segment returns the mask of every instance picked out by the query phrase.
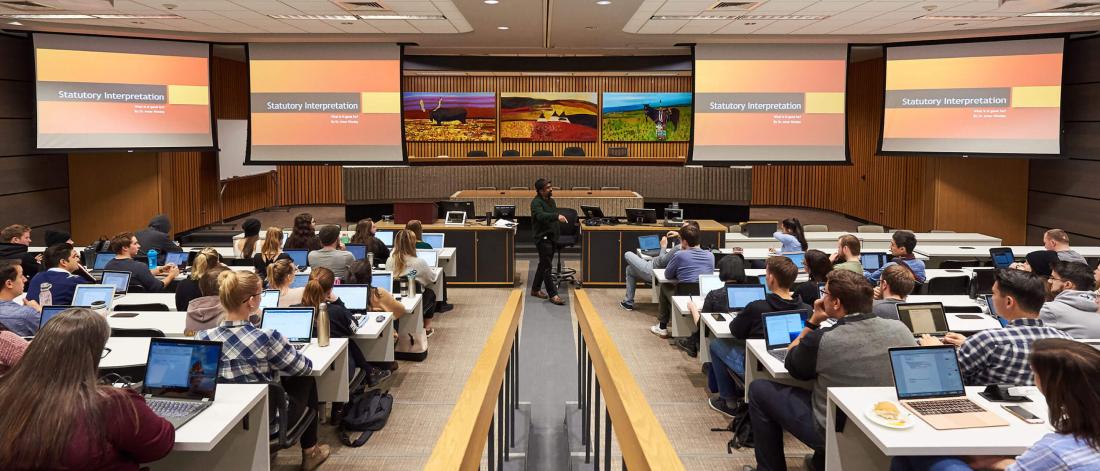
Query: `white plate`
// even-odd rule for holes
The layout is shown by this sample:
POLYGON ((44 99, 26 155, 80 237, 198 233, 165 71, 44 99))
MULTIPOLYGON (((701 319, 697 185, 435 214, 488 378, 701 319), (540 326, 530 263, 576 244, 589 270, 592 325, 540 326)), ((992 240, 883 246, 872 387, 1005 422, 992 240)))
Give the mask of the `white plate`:
POLYGON ((865 416, 874 423, 888 428, 897 429, 907 429, 911 427, 915 424, 915 417, 899 404, 892 402, 899 409, 899 419, 891 421, 883 418, 874 413, 875 404, 871 404, 865 411, 865 416))

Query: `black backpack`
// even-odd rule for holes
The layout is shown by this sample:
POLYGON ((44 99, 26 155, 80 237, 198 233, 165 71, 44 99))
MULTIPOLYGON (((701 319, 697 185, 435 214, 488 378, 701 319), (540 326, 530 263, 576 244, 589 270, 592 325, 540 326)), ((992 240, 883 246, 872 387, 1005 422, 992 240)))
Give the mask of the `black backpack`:
POLYGON ((342 443, 347 446, 354 447, 359 447, 366 443, 375 431, 381 430, 385 425, 392 410, 393 396, 386 391, 385 392, 375 389, 354 396, 342 408, 339 426, 339 435, 342 443), (363 432, 358 438, 353 441, 351 439, 351 432, 363 432))
POLYGON ((750 448, 754 448, 754 438, 751 426, 748 404, 739 400, 734 410, 734 417, 726 428, 712 428, 711 431, 716 432, 732 432, 733 436, 727 444, 727 453, 732 454, 732 449, 750 448))

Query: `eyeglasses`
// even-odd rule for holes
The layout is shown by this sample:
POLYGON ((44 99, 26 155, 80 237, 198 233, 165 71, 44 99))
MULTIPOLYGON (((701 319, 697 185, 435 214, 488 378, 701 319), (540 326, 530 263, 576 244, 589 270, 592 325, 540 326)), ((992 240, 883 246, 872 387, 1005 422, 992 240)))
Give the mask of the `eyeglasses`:
POLYGON ((819 295, 822 299, 823 298, 827 295, 831 295, 824 287, 823 285, 820 289, 819 287, 819 295))
POLYGON ((101 354, 101 359, 105 358, 107 356, 111 353, 112 349, 108 347, 104 347, 104 348, 101 354))

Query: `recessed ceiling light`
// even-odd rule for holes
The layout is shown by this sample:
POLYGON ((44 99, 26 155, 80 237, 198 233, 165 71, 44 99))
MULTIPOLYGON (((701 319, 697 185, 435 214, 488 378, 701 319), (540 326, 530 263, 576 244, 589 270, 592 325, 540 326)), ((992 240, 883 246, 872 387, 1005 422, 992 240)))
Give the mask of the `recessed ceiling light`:
POLYGON ((1069 11, 1063 12, 1049 11, 1047 12, 1038 12, 1021 15, 1023 17, 1091 17, 1100 16, 1100 11, 1069 11))
POLYGON ((822 20, 830 17, 827 15, 742 15, 737 19, 746 20, 822 20))
POLYGON ((174 14, 158 15, 125 14, 93 14, 94 17, 100 19, 183 19, 183 17, 174 14))
POLYGON ((345 21, 354 21, 358 19, 355 15, 310 15, 298 14, 284 15, 270 14, 269 17, 273 19, 286 20, 322 20, 345 21))
POLYGON ((359 19, 366 20, 446 20, 446 17, 442 15, 358 15, 359 19))
POLYGON ((508 30, 511 29, 507 26, 498 26, 497 29, 500 30, 508 30))
POLYGON ((612 2, 609 0, 600 0, 595 3, 598 5, 610 5, 612 2))
POLYGON ((705 15, 707 16, 699 15, 660 15, 656 16, 652 16, 650 20, 730 20, 737 19, 739 16, 719 15, 705 15))
POLYGON ((10 25, 21 26, 23 25, 23 24, 17 21, 12 21, 7 23, 10 25))
POLYGON ((484 0, 484 3, 490 5, 494 5, 499 3, 499 0, 484 0))
POLYGON ((651 17, 651 20, 821 20, 830 17, 827 15, 656 15, 651 17))
POLYGON ((930 20, 938 20, 951 21, 955 20, 974 21, 992 21, 1004 19, 1007 17, 999 16, 977 16, 955 15, 926 15, 917 18, 917 19, 930 20))
POLYGON ((30 20, 49 19, 95 19, 95 17, 91 15, 81 14, 7 14, 1 15, 3 18, 14 19, 26 19, 30 20))

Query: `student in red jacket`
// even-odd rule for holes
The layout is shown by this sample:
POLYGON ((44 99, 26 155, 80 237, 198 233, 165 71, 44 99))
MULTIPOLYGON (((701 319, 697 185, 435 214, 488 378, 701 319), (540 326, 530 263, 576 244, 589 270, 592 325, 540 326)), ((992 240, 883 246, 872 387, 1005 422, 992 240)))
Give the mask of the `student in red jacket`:
POLYGON ((139 470, 139 464, 159 460, 170 452, 174 443, 174 428, 169 422, 156 415, 135 391, 97 384, 97 371, 110 330, 103 317, 88 309, 75 308, 61 312, 40 330, 20 361, 0 379, 0 404, 7 405, 0 417, 0 469, 9 470, 49 469, 114 470, 139 470))

